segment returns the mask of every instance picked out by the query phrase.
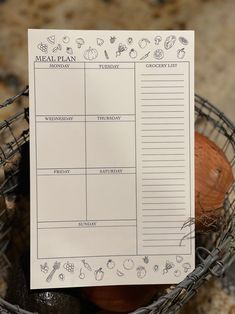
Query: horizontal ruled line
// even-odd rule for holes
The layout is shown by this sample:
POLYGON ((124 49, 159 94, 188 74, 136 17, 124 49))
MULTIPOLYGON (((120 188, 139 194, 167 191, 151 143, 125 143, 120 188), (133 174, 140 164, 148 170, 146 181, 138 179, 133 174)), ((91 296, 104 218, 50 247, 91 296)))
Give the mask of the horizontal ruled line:
POLYGON ((185 166, 180 165, 176 166, 178 165, 174 166, 176 165, 172 166, 174 165, 168 165, 164 166, 160 165, 155 165, 151 166, 142 166, 142 168, 151 168, 149 169, 158 168, 184 168, 185 166))
POLYGON ((140 100, 143 100, 141 101, 152 100, 184 100, 184 98, 160 98, 162 99, 156 98, 146 98, 148 99, 145 98, 140 100))
POLYGON ((144 116, 140 118, 143 119, 177 119, 184 118, 184 116, 172 116, 174 117, 170 116, 153 116, 155 117, 151 116, 144 116))
POLYGON ((185 234, 177 232, 173 232, 171 233, 143 233, 143 235, 172 235, 170 234, 178 235, 182 235, 182 236, 186 234, 184 233, 185 234))
POLYGON ((142 141, 143 144, 150 143, 161 143, 165 144, 166 143, 184 143, 184 141, 142 141))
POLYGON ((180 161, 181 162, 186 160, 184 159, 175 159, 167 160, 161 159, 163 160, 159 159, 151 159, 145 160, 147 159, 141 161, 144 162, 170 162, 174 161, 172 162, 180 161))
POLYGON ((181 107, 185 105, 183 104, 154 104, 148 105, 150 104, 146 105, 148 104, 142 104, 141 107, 156 107, 154 106, 159 107, 174 106, 181 106, 181 107))
POLYGON ((176 223, 180 222, 181 223, 186 221, 184 220, 180 220, 172 221, 166 220, 168 221, 150 221, 144 220, 143 223, 163 223, 161 222, 166 223, 170 222, 168 223, 174 222, 172 223, 178 222, 176 223))
POLYGON ((181 137, 181 138, 185 136, 183 135, 143 135, 140 137, 147 138, 145 137, 150 138, 154 137, 152 138, 157 137, 167 137, 165 138, 170 137, 181 137))
MULTIPOLYGON (((168 216, 173 217, 171 216, 173 215, 169 215, 163 214, 165 215, 159 214, 151 214, 153 215, 149 214, 144 214, 143 217, 170 217, 168 216)), ((174 214, 173 216, 186 216, 183 214, 174 214)), ((160 232, 159 234, 161 234, 160 232)))
POLYGON ((172 181, 179 180, 185 180, 185 178, 144 178, 142 179, 143 181, 148 180, 152 180, 150 181, 155 180, 174 180, 172 181))
POLYGON ((143 211, 181 211, 186 209, 184 208, 175 208, 169 209, 171 208, 163 209, 157 209, 153 208, 155 209, 151 208, 152 209, 146 208, 142 208, 143 211))
POLYGON ((158 204, 163 205, 163 204, 167 205, 170 204, 168 205, 173 204, 185 204, 185 202, 142 202, 142 205, 154 205, 158 204))
POLYGON ((174 112, 172 113, 183 112, 185 111, 181 110, 174 111, 170 110, 167 111, 163 110, 165 111, 161 110, 143 110, 145 111, 141 111, 141 113, 145 113, 152 112, 150 113, 157 112, 161 112, 168 113, 166 112, 170 113, 174 112))
POLYGON ((141 131, 145 132, 146 131, 159 131, 163 132, 164 131, 169 131, 167 132, 172 131, 184 131, 184 129, 183 128, 180 128, 176 129, 142 129, 141 131))
MULTIPOLYGON (((173 184, 163 184, 165 185, 159 184, 142 184, 142 187, 151 186, 151 187, 156 186, 185 186, 185 184, 179 184, 173 183, 175 184, 171 183, 173 184)), ((145 180, 153 180, 151 179, 142 179, 145 180)))
POLYGON ((168 172, 162 171, 164 172, 143 172, 143 174, 182 174, 186 172, 184 171, 178 171, 174 172, 170 171, 168 172))
POLYGON ((167 74, 163 74, 153 73, 155 74, 149 73, 143 73, 140 75, 145 76, 184 76, 184 73, 174 74, 173 73, 167 74))
POLYGON ((141 192, 145 193, 158 192, 162 192, 160 193, 165 192, 185 192, 185 190, 144 190, 141 192))
POLYGON ((160 122, 151 123, 147 122, 145 123, 141 123, 141 125, 146 125, 144 126, 152 125, 156 125, 154 126, 159 125, 184 125, 184 123, 180 122, 179 123, 175 123, 171 122, 171 123, 162 122, 158 123, 160 122))
POLYGON ((176 226, 172 227, 174 226, 160 227, 156 226, 158 227, 143 227, 143 229, 169 229, 167 228, 174 229, 180 229, 179 225, 178 227, 176 226))
POLYGON ((178 154, 170 153, 171 154, 167 153, 168 154, 164 153, 158 153, 160 154, 156 153, 146 153, 148 154, 145 153, 141 155, 149 156, 152 155, 150 156, 155 155, 155 156, 158 155, 156 156, 161 155, 165 155, 163 156, 171 155, 175 155, 173 156, 180 155, 185 155, 183 154, 179 153, 181 154, 177 153, 178 154))
POLYGON ((143 239, 143 242, 147 242, 162 241, 180 241, 182 238, 182 234, 181 237, 177 239, 168 239, 164 238, 158 239, 143 239))
MULTIPOLYGON (((155 88, 183 88, 186 86, 182 85, 174 86, 175 85, 170 85, 166 86, 168 85, 161 86, 157 85, 159 86, 155 86, 155 88)), ((170 81, 168 80, 141 80, 141 82, 155 82, 159 81, 157 82, 161 82, 170 81)), ((185 81, 183 80, 169 80, 172 81, 185 81)))
POLYGON ((178 150, 183 149, 185 149, 185 147, 142 147, 142 150, 148 150, 157 149, 161 149, 165 150, 168 149, 180 149, 178 150))
POLYGON ((185 199, 185 196, 172 196, 170 195, 164 196, 160 195, 162 196, 144 196, 143 199, 185 199))
POLYGON ((161 92, 142 92, 139 94, 144 95, 150 95, 148 94, 153 95, 163 95, 165 94, 169 95, 170 94, 175 95, 179 95, 179 94, 183 95, 185 93, 183 92, 169 92, 165 93, 161 92))
POLYGON ((143 245, 143 247, 185 247, 185 245, 181 245, 183 244, 179 245, 143 245))

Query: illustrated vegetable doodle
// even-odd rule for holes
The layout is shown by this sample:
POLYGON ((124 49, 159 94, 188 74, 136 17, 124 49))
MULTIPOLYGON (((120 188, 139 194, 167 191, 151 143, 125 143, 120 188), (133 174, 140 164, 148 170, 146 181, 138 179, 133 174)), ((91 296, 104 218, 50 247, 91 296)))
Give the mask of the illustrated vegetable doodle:
POLYGON ((153 39, 155 40, 155 44, 158 45, 160 45, 158 44, 162 41, 162 37, 161 36, 157 36, 153 39))
POLYGON ((84 56, 85 59, 90 61, 96 59, 98 56, 98 51, 94 48, 89 47, 86 51, 85 49, 84 56))
POLYGON ((81 48, 83 44, 84 46, 85 42, 83 38, 78 38, 75 40, 77 44, 78 49, 79 48, 81 48))
POLYGON ((116 52, 116 57, 121 55, 121 53, 127 50, 127 46, 124 44, 120 43, 118 47, 118 50, 116 52))
POLYGON ((95 271, 95 278, 97 281, 101 281, 103 279, 104 275, 104 273, 101 267, 95 271))
POLYGON ((81 261, 86 269, 90 271, 92 271, 92 269, 90 265, 84 260, 86 259, 81 260, 81 261))
POLYGON ((164 46, 167 51, 169 49, 172 48, 175 43, 176 39, 176 36, 172 35, 171 35, 167 37, 164 43, 164 46))
POLYGON ((159 60, 162 59, 163 59, 164 55, 164 51, 162 49, 158 49, 154 51, 154 58, 159 60))

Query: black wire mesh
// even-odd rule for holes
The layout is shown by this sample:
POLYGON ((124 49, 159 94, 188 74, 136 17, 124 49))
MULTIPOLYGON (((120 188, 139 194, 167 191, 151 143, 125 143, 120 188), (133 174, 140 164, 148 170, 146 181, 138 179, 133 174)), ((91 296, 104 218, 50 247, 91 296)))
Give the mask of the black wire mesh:
MULTIPOLYGON (((235 259, 235 229, 234 222, 235 200, 235 182, 234 182, 224 201, 224 210, 223 223, 217 231, 210 235, 210 244, 205 247, 200 246, 196 248, 196 253, 198 261, 197 266, 183 281, 176 286, 167 294, 159 298, 146 307, 140 308, 132 313, 139 314, 174 313, 190 300, 204 282, 214 276, 218 277, 222 275, 235 259)), ((21 146, 29 140, 29 112, 27 108, 8 119, 0 123, 0 169, 5 167, 5 179, 0 185, 0 197, 5 198, 16 193, 18 182, 18 161, 21 155, 21 146), (7 168, 7 164, 13 160, 15 163, 13 167, 7 168)), ((206 100, 195 94, 195 129, 209 138, 219 146, 225 153, 230 163, 235 174, 235 125, 221 112, 216 107, 206 100)), ((10 263, 5 254, 6 249, 10 240, 11 228, 11 218, 7 209, 2 209, 0 212, 0 275, 10 269, 10 263)), ((7 302, 0 298, 0 313, 8 314, 15 313, 29 314, 31 313, 7 302)), ((28 96, 28 86, 17 95, 0 104, 0 109, 10 105, 21 97, 28 96)))

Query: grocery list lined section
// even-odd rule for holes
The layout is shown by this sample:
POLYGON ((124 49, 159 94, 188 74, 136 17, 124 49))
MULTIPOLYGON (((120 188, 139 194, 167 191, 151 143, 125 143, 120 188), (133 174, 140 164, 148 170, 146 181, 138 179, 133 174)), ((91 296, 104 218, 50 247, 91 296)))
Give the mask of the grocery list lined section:
POLYGON ((138 226, 139 230, 138 245, 138 250, 140 254, 180 254, 186 254, 190 252, 190 242, 184 240, 190 230, 182 227, 190 215, 190 200, 188 196, 190 192, 190 180, 189 132, 189 62, 151 62, 136 65, 136 74, 137 80, 136 88, 138 144, 138 191, 138 226))

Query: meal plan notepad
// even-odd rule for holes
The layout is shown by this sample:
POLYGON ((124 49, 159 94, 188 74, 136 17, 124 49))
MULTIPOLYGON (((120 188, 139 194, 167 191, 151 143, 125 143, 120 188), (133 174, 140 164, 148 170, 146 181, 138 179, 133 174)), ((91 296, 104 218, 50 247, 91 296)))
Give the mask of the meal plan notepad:
POLYGON ((43 288, 135 284, 157 284, 176 283, 184 279, 194 268, 194 226, 192 222, 194 215, 194 31, 113 31, 55 30, 29 30, 29 51, 31 186, 31 288, 43 288))

